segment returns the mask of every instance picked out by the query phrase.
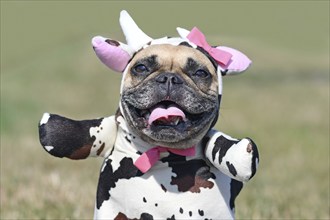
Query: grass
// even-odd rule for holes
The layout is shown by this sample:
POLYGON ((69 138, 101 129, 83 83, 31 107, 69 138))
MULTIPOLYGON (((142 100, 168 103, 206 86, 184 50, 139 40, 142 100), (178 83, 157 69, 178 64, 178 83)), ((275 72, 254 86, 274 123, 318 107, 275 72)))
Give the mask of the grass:
POLYGON ((91 36, 99 34, 123 40, 118 23, 119 9, 127 8, 143 29, 154 36, 175 35, 174 28, 179 25, 190 28, 195 25, 205 32, 210 43, 225 42, 246 52, 255 63, 245 75, 224 78, 224 96, 217 128, 235 137, 251 136, 259 146, 261 158, 260 168, 253 180, 247 184, 237 200, 237 219, 329 219, 329 9, 329 1, 271 1, 267 3, 258 1, 189 2, 189 13, 183 16, 181 12, 187 10, 187 2, 134 3, 130 2, 79 2, 1 1, 1 189, 1 219, 90 219, 93 215, 94 201, 101 160, 95 159, 80 161, 53 158, 42 149, 38 141, 37 124, 43 112, 47 111, 78 119, 94 118, 113 114, 117 108, 120 74, 109 72, 95 57, 89 43, 91 36), (160 29, 156 20, 163 21, 160 29))

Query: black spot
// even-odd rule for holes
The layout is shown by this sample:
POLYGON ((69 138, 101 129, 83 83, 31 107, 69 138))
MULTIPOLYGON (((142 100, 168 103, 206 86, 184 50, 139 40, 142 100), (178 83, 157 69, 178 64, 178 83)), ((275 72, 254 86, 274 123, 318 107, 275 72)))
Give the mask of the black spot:
POLYGON ((189 211, 189 215, 191 218, 192 214, 192 211, 189 211))
POLYGON ((153 216, 147 213, 142 213, 140 217, 140 220, 154 220, 153 216))
POLYGON ((221 70, 221 75, 224 76, 227 74, 228 70, 228 69, 224 70, 221 70))
POLYGON ((120 161, 120 165, 118 169, 117 170, 113 172, 113 170, 111 164, 112 161, 110 159, 105 161, 105 166, 103 170, 100 175, 99 180, 97 192, 97 199, 96 204, 98 210, 102 205, 102 203, 110 198, 110 190, 116 186, 116 182, 120 179, 131 179, 129 178, 140 176, 144 174, 138 170, 134 165, 132 159, 130 158, 125 157, 120 161))
POLYGON ((183 210, 181 206, 179 211, 182 215, 183 214, 183 210))
POLYGON ((212 151, 212 159, 214 162, 216 154, 218 151, 219 153, 219 164, 221 164, 222 160, 222 159, 226 154, 226 153, 230 147, 234 144, 238 143, 240 141, 235 141, 226 139, 225 137, 221 135, 222 136, 218 137, 214 144, 214 147, 212 151))
POLYGON ((215 175, 210 172, 210 168, 203 159, 198 159, 186 161, 186 157, 177 155, 170 153, 168 157, 162 159, 162 162, 168 162, 170 168, 172 168, 172 172, 177 175, 171 177, 172 181, 171 182, 172 185, 178 185, 178 191, 183 192, 189 191, 194 192, 199 192, 201 188, 213 188, 213 183, 209 181, 210 178, 215 179, 215 175))
POLYGON ((130 141, 126 135, 125 138, 129 143, 131 143, 131 139, 130 141))
POLYGON ((200 216, 204 216, 204 211, 202 210, 198 210, 198 212, 200 216))
POLYGON ((162 184, 161 183, 161 187, 164 192, 168 192, 167 191, 166 187, 162 184))
POLYGON ((146 203, 147 201, 145 197, 143 197, 143 202, 146 203))
POLYGON ((243 186, 243 183, 234 179, 231 179, 230 188, 230 199, 229 204, 230 202, 230 208, 233 210, 235 207, 235 200, 238 195, 240 192, 243 186))
MULTIPOLYGON (((113 219, 116 220, 137 220, 137 218, 129 218, 123 213, 119 212, 115 218, 113 219)), ((142 213, 140 216, 139 220, 152 220, 154 219, 153 216, 147 213, 142 213)))
POLYGON ((129 137, 130 135, 134 140, 136 138, 133 134, 129 133, 129 137))
POLYGON ((226 164, 230 172, 233 176, 236 176, 237 174, 237 172, 233 164, 232 164, 228 161, 226 161, 226 164))
POLYGON ((155 203, 155 207, 159 206, 157 205, 159 204, 155 203))
POLYGON ((175 215, 173 215, 169 218, 166 219, 168 220, 175 220, 175 215))

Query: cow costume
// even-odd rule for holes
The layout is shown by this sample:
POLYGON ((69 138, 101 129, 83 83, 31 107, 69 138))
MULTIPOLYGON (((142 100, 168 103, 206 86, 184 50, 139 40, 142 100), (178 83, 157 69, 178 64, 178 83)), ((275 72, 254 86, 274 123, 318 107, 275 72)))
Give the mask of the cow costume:
MULTIPOLYGON (((235 200, 245 183, 255 175, 259 160, 258 150, 254 142, 250 138, 236 139, 212 128, 216 121, 216 118, 202 138, 192 141, 193 145, 182 148, 174 148, 166 146, 155 145, 140 136, 130 125, 123 105, 121 101, 116 115, 97 119, 77 121, 53 114, 45 113, 42 118, 39 125, 40 141, 45 150, 53 156, 74 159, 83 159, 93 156, 104 157, 104 162, 101 168, 95 206, 94 219, 234 219, 235 200)), ((138 53, 153 45, 169 45, 176 46, 185 44, 194 49, 202 48, 216 63, 218 100, 220 104, 222 92, 222 76, 244 71, 249 66, 251 61, 242 53, 229 47, 212 47, 208 45, 203 34, 195 27, 191 32, 181 28, 176 29, 181 37, 153 39, 141 31, 126 11, 122 11, 120 17, 120 23, 128 44, 98 36, 93 38, 92 42, 94 50, 101 61, 111 69, 123 73, 120 93, 123 97, 125 75, 129 74, 128 68, 133 57, 138 53)), ((179 118, 184 121, 188 114, 172 105, 165 109, 158 107, 149 112, 147 122, 149 127, 155 120, 174 118, 170 123, 178 123, 179 118)))

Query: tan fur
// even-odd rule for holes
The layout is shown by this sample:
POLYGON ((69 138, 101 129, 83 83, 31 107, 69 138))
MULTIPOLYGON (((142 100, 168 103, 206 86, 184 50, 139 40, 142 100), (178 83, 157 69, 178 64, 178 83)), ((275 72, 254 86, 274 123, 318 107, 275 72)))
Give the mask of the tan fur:
POLYGON ((139 60, 152 55, 157 55, 157 60, 160 66, 158 70, 152 73, 147 79, 150 77, 155 77, 158 73, 165 72, 170 72, 179 74, 191 85, 197 88, 198 90, 198 86, 194 86, 194 82, 187 75, 183 70, 188 58, 191 58, 207 67, 212 76, 212 82, 209 88, 199 88, 204 92, 210 94, 218 94, 218 84, 217 75, 214 67, 210 60, 201 52, 196 49, 185 46, 175 46, 168 44, 162 44, 160 45, 152 45, 142 50, 135 55, 127 69, 128 73, 125 76, 125 87, 130 88, 135 87, 140 81, 135 79, 131 76, 130 72, 130 68, 139 60))

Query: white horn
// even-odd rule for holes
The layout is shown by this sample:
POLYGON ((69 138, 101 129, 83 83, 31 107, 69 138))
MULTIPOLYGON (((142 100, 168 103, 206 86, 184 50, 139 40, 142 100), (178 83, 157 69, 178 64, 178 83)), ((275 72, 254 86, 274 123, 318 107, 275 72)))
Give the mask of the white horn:
POLYGON ((190 31, 187 30, 183 28, 177 27, 177 31, 181 38, 186 38, 190 32, 190 31))
POLYGON ((120 17, 119 21, 123 32, 126 38, 127 43, 130 47, 136 51, 140 49, 146 44, 152 40, 152 38, 151 38, 144 33, 137 25, 125 9, 120 13, 120 17))

